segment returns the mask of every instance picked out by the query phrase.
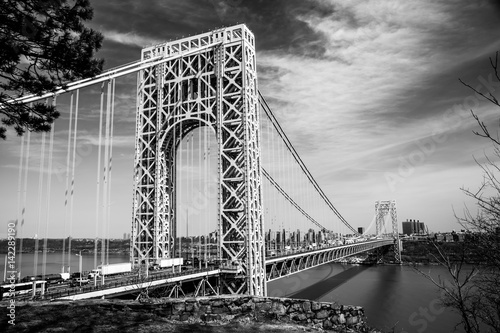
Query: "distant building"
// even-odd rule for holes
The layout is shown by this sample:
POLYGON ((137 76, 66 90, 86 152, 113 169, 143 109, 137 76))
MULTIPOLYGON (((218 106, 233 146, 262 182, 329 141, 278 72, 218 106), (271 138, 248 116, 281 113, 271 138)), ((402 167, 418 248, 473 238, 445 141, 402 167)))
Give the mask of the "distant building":
POLYGON ((365 230, 365 228, 363 227, 358 227, 358 233, 360 234, 364 234, 365 230))
POLYGON ((425 225, 424 223, 419 221, 420 220, 409 220, 407 219, 406 221, 402 223, 403 234, 407 235, 418 234, 426 234, 426 230, 425 225))

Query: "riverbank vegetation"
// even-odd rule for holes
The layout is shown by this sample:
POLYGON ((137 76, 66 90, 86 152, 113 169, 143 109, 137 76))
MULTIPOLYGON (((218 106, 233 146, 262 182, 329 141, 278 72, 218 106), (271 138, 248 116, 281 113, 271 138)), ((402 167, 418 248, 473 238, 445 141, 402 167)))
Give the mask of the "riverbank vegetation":
MULTIPOLYGON (((407 241, 403 242, 403 249, 401 253, 401 259, 404 264, 412 264, 416 265, 423 264, 440 264, 440 251, 446 253, 452 262, 458 262, 462 260, 462 256, 465 255, 464 261, 468 264, 481 264, 484 260, 483 256, 478 255, 477 249, 473 249, 473 238, 472 238, 466 242, 447 242, 438 243, 433 240, 423 241, 407 241)), ((392 256, 394 255, 388 252, 387 256, 392 256)))

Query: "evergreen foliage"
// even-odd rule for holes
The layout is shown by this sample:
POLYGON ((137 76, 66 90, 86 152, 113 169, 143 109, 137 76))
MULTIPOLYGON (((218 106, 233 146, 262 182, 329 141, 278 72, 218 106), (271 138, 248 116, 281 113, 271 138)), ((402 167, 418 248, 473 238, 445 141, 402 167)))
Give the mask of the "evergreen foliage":
POLYGON ((2 0, 0 8, 0 115, 4 126, 0 126, 0 137, 6 139, 6 126, 12 126, 19 136, 27 130, 37 132, 49 131, 54 120, 59 117, 59 113, 54 106, 38 102, 32 104, 8 103, 10 99, 31 94, 40 95, 44 92, 53 91, 58 87, 64 87, 67 83, 75 80, 94 76, 102 71, 103 60, 94 58, 94 54, 101 47, 103 35, 85 26, 84 22, 92 19, 93 11, 88 0, 2 0))

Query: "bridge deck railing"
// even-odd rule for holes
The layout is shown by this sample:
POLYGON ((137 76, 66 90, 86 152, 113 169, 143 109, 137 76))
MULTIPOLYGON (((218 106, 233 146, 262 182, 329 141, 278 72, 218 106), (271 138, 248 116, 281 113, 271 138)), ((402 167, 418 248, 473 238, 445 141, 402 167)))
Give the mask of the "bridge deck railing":
POLYGON ((386 239, 372 239, 370 240, 369 240, 347 244, 333 245, 326 245, 318 246, 314 248, 310 249, 306 249, 302 248, 296 249, 293 248, 288 250, 283 250, 287 253, 284 254, 271 256, 266 257, 266 260, 275 259, 285 258, 291 255, 297 254, 301 254, 301 253, 305 254, 316 251, 326 250, 338 248, 347 247, 370 242, 388 240, 386 239))
MULTIPOLYGON (((129 286, 141 284, 159 280, 163 280, 205 272, 211 271, 215 270, 215 266, 211 266, 206 268, 188 270, 175 273, 167 272, 152 274, 147 277, 132 276, 128 276, 128 278, 117 281, 113 281, 105 284, 89 285, 70 287, 64 290, 49 289, 45 291, 44 295, 39 295, 35 296, 34 300, 43 299, 54 299, 74 295, 109 289, 125 286, 129 286)), ((33 299, 31 294, 15 295, 16 300, 28 301, 33 299)))

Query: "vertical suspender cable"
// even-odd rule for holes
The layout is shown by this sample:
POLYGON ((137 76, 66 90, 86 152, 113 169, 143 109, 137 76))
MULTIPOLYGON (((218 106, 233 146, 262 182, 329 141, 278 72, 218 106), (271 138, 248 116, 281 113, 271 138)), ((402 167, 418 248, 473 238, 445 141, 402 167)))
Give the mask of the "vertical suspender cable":
POLYGON ((194 183, 195 181, 193 177, 193 186, 196 186, 196 196, 193 192, 193 205, 195 209, 197 216, 198 214, 197 223, 199 226, 198 230, 200 231, 200 259, 201 261, 202 245, 202 238, 201 238, 204 233, 206 226, 204 228, 202 222, 200 218, 201 217, 199 213, 200 211, 200 205, 199 198, 201 198, 200 191, 201 193, 201 175, 202 169, 201 171, 202 166, 201 155, 201 122, 198 118, 198 125, 197 138, 198 144, 197 165, 198 171, 197 178, 198 176, 197 187, 194 183))
POLYGON ((104 97, 104 81, 101 85, 100 104, 99 132, 98 147, 97 177, 96 194, 96 205, 95 228, 94 253, 94 267, 97 267, 97 256, 98 248, 99 230, 100 204, 100 189, 101 167, 101 159, 102 151, 101 153, 102 141, 102 125, 103 119, 104 97))
POLYGON ((36 226, 35 242, 34 261, 34 276, 38 275, 38 259, 39 239, 39 235, 40 223, 42 216, 42 203, 43 197, 42 193, 43 189, 44 174, 45 154, 45 148, 46 134, 44 131, 42 134, 42 138, 40 156, 39 173, 38 196, 38 216, 36 226))
POLYGON ((21 268, 23 248, 23 240, 24 234, 22 233, 25 220, 26 207, 27 195, 27 189, 28 171, 29 167, 30 149, 30 145, 31 131, 28 131, 27 137, 25 161, 24 171, 23 192, 23 199, 21 217, 21 234, 19 262, 19 276, 21 276, 21 268))
MULTIPOLYGON (((21 199, 22 188, 23 170, 24 148, 25 144, 25 137, 24 134, 21 138, 20 158, 19 161, 18 184, 17 197, 17 209, 16 224, 15 235, 16 239, 20 239, 22 243, 22 233, 20 232, 21 224, 21 218, 22 214, 21 209, 22 206, 21 199)), ((21 266, 22 262, 18 259, 17 266, 17 279, 19 280, 21 277, 21 266)), ((22 255, 20 251, 19 256, 22 255)))
MULTIPOLYGON (((292 181, 290 174, 290 164, 288 151, 284 149, 284 154, 285 180, 284 184, 286 192, 293 198, 293 194, 291 185, 292 181)), ((284 213, 286 216, 286 228, 288 232, 287 246, 291 236, 290 230, 290 226, 293 220, 293 216, 295 213, 291 204, 287 199, 286 202, 286 208, 284 213)))
POLYGON ((72 159, 71 183, 70 202, 70 230, 69 234, 68 257, 68 266, 71 267, 71 254, 72 232, 73 225, 74 197, 75 174, 76 162, 76 144, 78 124, 79 99, 79 90, 80 89, 76 90, 75 113, 73 134, 72 159))
MULTIPOLYGON (((287 186, 290 192, 290 195, 295 198, 293 191, 293 179, 291 176, 291 168, 292 164, 290 160, 290 156, 291 155, 287 154, 287 165, 286 169, 287 173, 287 186)), ((288 203, 289 208, 288 210, 288 214, 289 216, 288 220, 287 225, 289 232, 289 240, 291 244, 291 232, 291 228, 292 224, 295 219, 294 217, 294 213, 297 214, 299 213, 293 209, 293 205, 289 202, 288 203)))
POLYGON ((172 146, 171 151, 172 155, 171 158, 172 162, 171 169, 171 175, 173 179, 172 186, 173 201, 175 205, 169 212, 173 210, 173 215, 170 220, 170 236, 173 243, 171 247, 172 255, 174 257, 182 257, 179 250, 178 256, 175 255, 177 248, 177 237, 179 232, 177 229, 177 222, 179 214, 178 189, 178 179, 177 170, 178 162, 176 128, 176 120, 175 115, 176 109, 174 109, 172 115, 173 131, 172 146))
MULTIPOLYGON (((269 235, 269 250, 271 249, 272 241, 272 233, 273 229, 272 216, 272 211, 274 204, 274 199, 271 203, 271 198, 274 198, 274 194, 275 193, 270 191, 273 191, 272 187, 268 185, 268 193, 270 194, 265 197, 268 198, 267 209, 268 215, 266 220, 269 221, 268 224, 269 225, 268 229, 270 234, 269 235)), ((269 163, 273 163, 272 159, 273 153, 272 155, 271 135, 269 123, 268 121, 266 128, 267 128, 267 159, 269 163)), ((261 119, 266 119, 267 121, 267 117, 261 117, 261 119)))
MULTIPOLYGON (((50 211, 51 190, 52 172, 53 147, 54 140, 55 122, 51 126, 50 136, 49 143, 48 164, 47 171, 48 172, 47 179, 46 210, 45 233, 44 241, 43 260, 43 275, 46 275, 47 253, 47 240, 49 231, 50 211)), ((56 107, 56 98, 54 95, 52 102, 53 106, 56 107)))
POLYGON ((203 244, 203 251, 204 253, 203 258, 205 261, 205 269, 208 264, 208 259, 207 244, 209 239, 208 235, 210 232, 210 218, 207 214, 203 214, 203 210, 207 208, 210 203, 208 193, 206 189, 206 185, 208 181, 207 174, 207 165, 206 154, 207 140, 206 135, 207 131, 205 126, 203 126, 201 120, 200 121, 200 161, 199 165, 200 167, 200 194, 203 193, 202 198, 203 196, 203 206, 198 209, 200 218, 199 222, 206 226, 203 228, 203 232, 205 239, 205 244, 203 244), (203 161, 201 158, 203 150, 203 161), (203 149, 201 144, 203 140, 203 149))
MULTIPOLYGON (((186 159, 184 166, 186 167, 182 168, 186 171, 184 175, 184 179, 185 181, 183 182, 185 187, 183 191, 185 197, 185 201, 183 201, 186 207, 185 209, 186 215, 186 221, 185 219, 186 227, 186 240, 189 239, 189 234, 188 230, 189 222, 189 209, 187 203, 187 201, 189 197, 189 184, 190 186, 188 174, 189 175, 188 167, 189 169, 190 158, 189 154, 190 138, 190 134, 186 134, 187 142, 186 140, 185 151, 185 161, 186 159)), ((191 248, 193 248, 193 239, 191 239, 191 248)))
MULTIPOLYGON (((217 223, 212 224, 211 208, 212 202, 210 193, 210 189, 209 185, 210 185, 212 180, 211 175, 211 157, 210 150, 211 152, 210 145, 210 133, 211 127, 207 127, 205 131, 206 153, 206 194, 208 199, 207 216, 207 225, 215 227, 216 228, 212 230, 215 232, 217 231, 217 223)), ((211 256, 211 245, 209 245, 208 250, 210 254, 209 257, 211 256)), ((209 244, 211 244, 210 231, 209 229, 209 244)), ((216 233, 213 235, 216 236, 216 233)), ((216 219, 213 220, 216 221, 216 219)))
MULTIPOLYGON (((299 193, 297 189, 297 180, 295 176, 295 164, 292 158, 291 168, 290 169, 291 186, 291 190, 294 196, 299 204, 300 206, 300 200, 299 193)), ((292 230, 294 231, 294 235, 296 236, 296 226, 297 222, 300 217, 298 215, 291 223, 292 230)), ((296 237, 295 236, 294 239, 294 243, 296 239, 296 237)))
POLYGON ((207 260, 210 260, 211 255, 210 254, 210 245, 211 240, 210 236, 212 224, 211 223, 211 218, 209 214, 209 210, 212 203, 211 200, 211 196, 209 192, 210 173, 208 171, 209 159, 208 153, 209 137, 208 132, 210 128, 208 124, 204 129, 204 190, 205 200, 207 207, 206 222, 207 228, 206 235, 207 239, 205 245, 205 251, 207 254, 207 260))
MULTIPOLYGON (((191 135, 191 165, 190 170, 194 171, 194 133, 192 130, 191 135)), ((190 194, 191 201, 191 205, 188 206, 188 208, 193 205, 192 204, 194 195, 194 172, 191 172, 190 178, 191 186, 191 196, 190 194)), ((199 231, 200 229, 193 228, 194 230, 198 230, 199 231)), ((198 239, 201 240, 201 239, 202 238, 198 239)), ((201 260, 200 263, 201 265, 201 260)))
POLYGON ((179 255, 182 256, 181 227, 180 229, 181 219, 181 215, 183 211, 182 202, 182 166, 183 161, 182 144, 183 137, 182 136, 182 125, 180 122, 179 127, 179 161, 177 165, 176 172, 178 181, 178 185, 175 187, 179 189, 178 190, 177 217, 176 219, 177 229, 177 235, 179 239, 178 242, 178 247, 179 255))
MULTIPOLYGON (((64 222, 64 233, 63 242, 62 265, 62 270, 64 273, 64 266, 66 262, 65 254, 66 248, 66 239, 69 216, 69 207, 68 203, 69 201, 68 197, 69 193, 69 183, 70 167, 71 145, 72 128, 73 114, 73 93, 71 93, 70 102, 70 115, 68 129, 67 149, 66 166, 66 179, 65 196, 65 200, 64 207, 65 205, 64 222)), ((70 269, 69 264, 68 266, 68 272, 70 269)))
MULTIPOLYGON (((193 162, 194 156, 192 146, 193 148, 193 131, 189 135, 187 148, 186 155, 187 160, 186 175, 187 179, 186 180, 186 212, 188 217, 186 222, 189 223, 190 211, 190 203, 191 205, 190 199, 192 198, 193 190, 193 179, 192 174, 189 170, 193 170, 193 162)), ((193 249, 194 254, 194 243, 195 235, 193 231, 192 232, 193 237, 192 240, 193 240, 191 244, 193 249)), ((192 230, 196 230, 193 227, 192 230)))
MULTIPOLYGON (((200 231, 199 238, 199 249, 198 253, 200 266, 201 269, 201 240, 202 230, 201 225, 200 228, 198 230, 200 231)), ((194 172, 194 130, 192 133, 192 166, 194 172)), ((193 171, 192 184, 192 189, 191 196, 192 200, 196 197, 194 191, 195 184, 193 183, 195 182, 194 177, 194 173, 193 171)), ((200 167, 199 163, 198 162, 198 167, 200 167)), ((194 200, 193 202, 193 207, 194 205, 194 200)), ((198 222, 199 224, 199 219, 198 222)))
POLYGON ((112 165, 112 156, 113 140, 114 124, 115 94, 115 79, 112 79, 111 105, 110 128, 109 148, 108 177, 108 193, 107 222, 108 220, 107 227, 107 234, 108 242, 106 252, 106 263, 109 264, 109 250, 110 230, 111 218, 110 220, 111 212, 111 187, 112 165))
MULTIPOLYGON (((192 163, 192 149, 190 149, 192 142, 192 133, 187 134, 186 157, 186 165, 185 169, 186 171, 185 178, 186 176, 185 188, 185 192, 186 202, 185 200, 186 208, 186 234, 189 239, 188 227, 190 214, 189 207, 189 199, 191 198, 190 191, 192 196, 191 188, 192 182, 192 177, 190 177, 190 170, 192 163)), ((191 239, 191 246, 193 253, 194 258, 194 233, 191 239)))
MULTIPOLYGON (((287 200, 282 197, 282 202, 280 218, 281 225, 280 229, 282 242, 282 251, 284 247, 285 235, 284 231, 285 229, 285 224, 284 220, 285 220, 286 205, 286 201, 287 200)), ((280 146, 281 149, 280 154, 280 163, 281 183, 284 184, 286 180, 285 163, 285 150, 282 142, 280 146)))
MULTIPOLYGON (((138 184, 137 184, 139 168, 138 165, 138 155, 140 150, 137 137, 140 135, 140 124, 142 120, 140 116, 141 105, 142 99, 142 93, 140 89, 141 83, 141 72, 137 72, 136 77, 136 84, 137 90, 135 111, 136 115, 136 119, 135 132, 136 137, 134 141, 135 146, 134 147, 133 178, 132 199, 133 197, 132 219, 132 227, 131 236, 129 240, 129 244, 130 260, 135 270, 136 264, 135 245, 137 241, 137 233, 136 214, 139 214, 140 208, 137 201, 139 200, 137 193, 138 184)), ((170 225, 169 228, 170 231, 170 225)))
POLYGON ((210 146, 210 137, 211 125, 209 124, 205 129, 205 183, 205 191, 207 206, 206 222, 208 227, 207 234, 208 239, 206 247, 207 255, 207 259, 211 260, 212 255, 211 248, 212 239, 211 236, 211 232, 215 232, 216 223, 212 223, 212 218, 210 214, 211 209, 210 209, 213 203, 211 189, 210 185, 212 180, 210 172, 210 156, 209 152, 210 146))
MULTIPOLYGON (((101 232, 102 233, 103 241, 101 244, 101 261, 104 266, 105 262, 105 252, 107 239, 106 238, 106 231, 108 222, 107 219, 108 194, 108 186, 109 170, 108 166, 109 160, 109 139, 110 121, 111 87, 111 83, 112 82, 108 81, 107 86, 107 96, 106 111, 105 134, 104 161, 103 189, 103 203, 102 208, 103 220, 101 232)), ((105 277, 103 273, 101 276, 103 285, 104 283, 105 277)))
MULTIPOLYGON (((270 165, 271 170, 274 169, 275 163, 275 158, 274 147, 275 149, 274 140, 274 132, 273 132, 271 127, 269 126, 270 143, 269 148, 271 154, 270 155, 271 158, 269 159, 272 164, 272 168, 270 165)), ((268 206, 273 210, 269 212, 271 213, 270 221, 271 219, 270 228, 274 233, 275 229, 274 220, 273 218, 274 212, 276 205, 276 195, 275 191, 270 185, 270 189, 272 192, 272 202, 273 203, 268 206)), ((274 236, 274 245, 276 242, 276 240, 274 236)))
MULTIPOLYGON (((192 171, 189 178, 190 184, 190 191, 186 192, 191 194, 187 196, 191 199, 190 205, 188 205, 188 210, 191 205, 192 207, 192 200, 194 196, 194 146, 194 133, 192 130, 191 135, 191 141, 190 154, 191 160, 190 167, 186 170, 192 170, 192 171)), ((191 228, 195 230, 197 229, 195 228, 191 228)))

